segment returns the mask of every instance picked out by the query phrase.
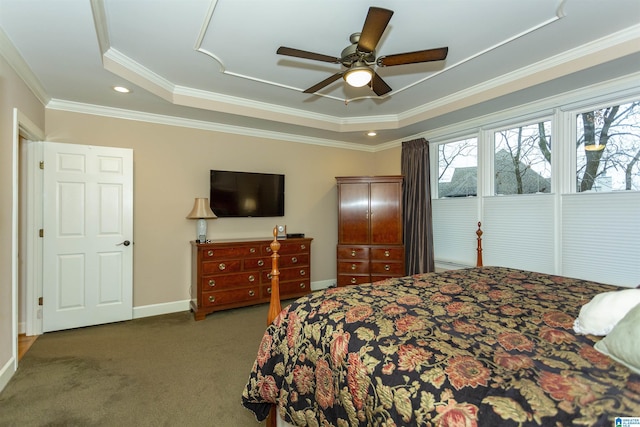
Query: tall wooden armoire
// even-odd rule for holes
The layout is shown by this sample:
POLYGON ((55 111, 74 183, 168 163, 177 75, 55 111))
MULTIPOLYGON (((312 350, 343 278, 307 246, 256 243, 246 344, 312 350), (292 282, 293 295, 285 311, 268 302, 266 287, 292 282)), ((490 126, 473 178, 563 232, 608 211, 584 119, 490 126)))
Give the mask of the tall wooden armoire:
POLYGON ((367 283, 393 277, 405 276, 403 233, 403 215, 402 202, 403 176, 361 176, 359 177, 337 177, 338 205, 337 286, 343 286, 367 283))

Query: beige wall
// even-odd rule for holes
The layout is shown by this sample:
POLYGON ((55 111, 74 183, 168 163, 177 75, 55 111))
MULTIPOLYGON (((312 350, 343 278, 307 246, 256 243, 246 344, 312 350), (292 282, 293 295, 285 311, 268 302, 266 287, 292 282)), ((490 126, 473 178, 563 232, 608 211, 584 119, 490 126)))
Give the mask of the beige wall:
POLYGON ((23 116, 40 129, 44 129, 44 107, 0 55, 0 236, 2 243, 0 247, 0 370, 6 369, 12 357, 13 343, 13 313, 12 304, 14 297, 12 290, 12 254, 19 250, 12 244, 12 209, 14 193, 13 176, 14 167, 13 158, 14 143, 13 128, 14 109, 17 108, 23 116))
MULTIPOLYGON (((134 155, 134 305, 138 307, 189 299, 188 287, 190 278, 190 242, 195 236, 195 223, 184 218, 192 206, 194 197, 208 197, 208 175, 210 169, 253 171, 286 174, 285 218, 221 218, 209 221, 208 236, 212 239, 227 239, 251 237, 269 237, 274 224, 286 224, 288 232, 300 232, 314 239, 312 246, 312 282, 336 278, 335 246, 337 242, 337 196, 334 176, 377 174, 377 164, 388 162, 380 154, 201 130, 58 111, 46 110, 46 132, 48 141, 132 148, 134 155)), ((384 173, 390 173, 394 166, 384 166, 384 173)), ((399 160, 394 173, 399 173, 399 160)))

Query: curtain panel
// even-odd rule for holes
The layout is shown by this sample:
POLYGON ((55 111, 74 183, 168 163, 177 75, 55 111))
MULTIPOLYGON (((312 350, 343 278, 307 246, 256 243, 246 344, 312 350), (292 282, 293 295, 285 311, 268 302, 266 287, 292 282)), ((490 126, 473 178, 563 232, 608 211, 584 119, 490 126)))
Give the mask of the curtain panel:
POLYGON ((435 271, 434 265, 432 221, 432 209, 430 189, 430 178, 429 145, 427 140, 421 138, 415 140, 403 142, 401 154, 401 171, 404 178, 403 205, 405 256, 406 274, 410 275, 435 271))

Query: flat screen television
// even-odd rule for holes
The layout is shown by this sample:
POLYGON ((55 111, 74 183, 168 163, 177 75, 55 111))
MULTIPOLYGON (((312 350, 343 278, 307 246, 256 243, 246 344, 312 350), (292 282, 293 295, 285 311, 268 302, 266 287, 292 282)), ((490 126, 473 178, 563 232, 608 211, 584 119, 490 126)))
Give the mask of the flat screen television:
POLYGON ((214 170, 210 170, 210 206, 217 217, 279 217, 284 215, 285 178, 283 174, 277 174, 214 170))

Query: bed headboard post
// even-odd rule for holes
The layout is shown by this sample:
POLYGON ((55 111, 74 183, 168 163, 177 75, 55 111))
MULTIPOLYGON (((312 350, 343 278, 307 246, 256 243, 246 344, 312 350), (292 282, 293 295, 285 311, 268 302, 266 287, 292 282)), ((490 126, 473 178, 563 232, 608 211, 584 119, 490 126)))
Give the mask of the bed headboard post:
POLYGON ((482 267, 483 265, 482 252, 482 237, 483 232, 481 229, 481 223, 479 220, 478 224, 478 228, 476 232, 477 238, 477 259, 476 266, 478 267, 482 267))
POLYGON ((271 243, 270 246, 272 254, 271 256, 272 260, 271 283, 270 304, 267 319, 267 325, 269 325, 278 315, 281 311, 281 308, 279 292, 279 275, 278 260, 279 256, 278 252, 281 246, 277 239, 277 227, 274 227, 273 232, 274 239, 271 243))

